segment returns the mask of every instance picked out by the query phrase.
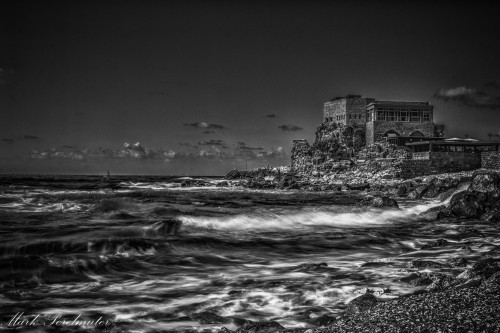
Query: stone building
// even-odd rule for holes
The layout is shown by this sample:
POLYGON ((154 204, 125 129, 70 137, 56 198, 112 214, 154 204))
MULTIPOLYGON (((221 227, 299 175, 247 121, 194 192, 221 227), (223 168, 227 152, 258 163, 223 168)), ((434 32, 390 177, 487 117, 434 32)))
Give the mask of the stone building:
POLYGON ((444 136, 444 129, 443 125, 436 126, 433 121, 433 106, 428 102, 402 101, 380 101, 373 98, 365 98, 358 95, 350 95, 343 97, 337 97, 328 102, 324 103, 323 114, 323 122, 335 122, 355 128, 363 127, 366 131, 366 145, 379 141, 387 140, 396 144, 400 143, 404 145, 405 140, 398 140, 398 138, 409 138, 409 141, 414 138, 444 136))

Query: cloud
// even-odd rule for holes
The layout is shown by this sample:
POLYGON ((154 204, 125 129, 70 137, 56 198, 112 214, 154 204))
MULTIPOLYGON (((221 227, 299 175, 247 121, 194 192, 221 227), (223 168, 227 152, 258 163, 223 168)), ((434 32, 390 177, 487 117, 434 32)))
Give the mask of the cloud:
POLYGON ((472 107, 476 107, 496 109, 500 109, 500 97, 491 94, 487 92, 472 88, 463 86, 459 87, 447 89, 441 89, 437 91, 434 95, 435 98, 444 100, 445 101, 456 101, 466 106, 472 107))
POLYGON ((215 131, 211 130, 206 130, 201 133, 205 134, 215 134, 215 131))
POLYGON ((303 130, 303 128, 298 126, 289 124, 290 125, 282 125, 277 128, 279 128, 283 131, 299 131, 303 130))
POLYGON ((276 114, 267 114, 266 117, 269 118, 275 118, 276 116, 276 114))
POLYGON ((2 142, 10 144, 14 143, 14 140, 10 138, 4 138, 3 137, 2 142))
POLYGON ((224 141, 219 139, 215 140, 216 139, 212 139, 207 141, 206 140, 202 140, 198 142, 198 145, 205 146, 225 146, 225 145, 224 141))
POLYGON ((32 135, 24 135, 24 137, 22 138, 29 140, 39 140, 39 137, 32 135))
POLYGON ((36 150, 32 150, 29 154, 25 155, 25 158, 43 160, 61 160, 61 159, 78 161, 103 160, 125 161, 129 160, 142 161, 146 162, 169 163, 177 161, 193 162, 207 160, 217 160, 228 165, 237 161, 253 161, 256 163, 272 163, 279 160, 280 164, 287 155, 281 147, 269 149, 249 146, 245 142, 240 142, 228 148, 224 141, 217 139, 211 140, 201 140, 197 145, 185 142, 178 143, 180 147, 186 147, 187 151, 176 151, 164 148, 158 149, 149 149, 145 147, 139 142, 132 144, 125 142, 123 148, 115 149, 100 147, 96 149, 80 148, 70 145, 65 145, 40 151, 36 150))
POLYGON ((185 123, 184 126, 189 126, 197 128, 210 130, 211 129, 225 129, 224 125, 205 123, 207 122, 195 122, 193 123, 185 123))

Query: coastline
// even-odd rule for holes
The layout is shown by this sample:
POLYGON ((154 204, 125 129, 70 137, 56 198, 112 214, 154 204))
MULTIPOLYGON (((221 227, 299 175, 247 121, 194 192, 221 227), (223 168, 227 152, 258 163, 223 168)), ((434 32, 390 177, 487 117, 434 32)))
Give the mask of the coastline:
MULTIPOLYGON (((331 177, 303 176, 299 179, 290 177, 290 183, 285 189, 322 191, 330 189, 357 193, 364 198, 358 204, 375 197, 391 200, 411 199, 417 200, 441 197, 450 197, 444 205, 434 207, 420 214, 420 223, 439 225, 446 230, 446 224, 456 223, 463 224, 458 229, 459 234, 452 237, 444 231, 443 238, 421 247, 422 259, 409 261, 405 282, 414 287, 414 292, 389 300, 376 297, 373 290, 367 289, 364 294, 349 302, 343 315, 337 317, 325 315, 317 320, 317 329, 287 329, 275 322, 245 324, 234 332, 240 333, 261 332, 293 332, 316 333, 353 332, 500 332, 500 283, 500 256, 499 217, 491 211, 500 196, 500 174, 490 170, 477 170, 466 172, 448 173, 410 179, 382 179, 365 175, 362 182, 357 181, 349 182, 349 175, 331 177), (455 254, 450 256, 446 262, 433 259, 425 250, 452 248, 455 254), (480 223, 490 225, 496 232, 486 236, 481 229, 480 223), (488 199, 478 199, 478 193, 487 195, 488 199), (471 213, 470 206, 481 206, 471 213), (460 200, 465 196, 471 200, 460 200)), ((262 182, 262 175, 253 178, 247 176, 246 183, 255 188, 255 178, 262 182)), ((372 206, 393 209, 392 204, 380 204, 372 206)), ((218 332, 227 333, 232 331, 224 328, 218 332)), ((373 201, 368 200, 368 205, 372 205, 373 201)), ((286 177, 281 177, 281 185, 286 177)), ((277 181, 276 187, 281 187, 277 181)))

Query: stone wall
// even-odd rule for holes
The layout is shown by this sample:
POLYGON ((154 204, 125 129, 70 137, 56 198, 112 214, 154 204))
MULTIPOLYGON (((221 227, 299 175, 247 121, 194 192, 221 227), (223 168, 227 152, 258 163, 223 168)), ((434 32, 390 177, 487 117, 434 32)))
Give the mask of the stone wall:
POLYGON ((500 151, 488 151, 486 152, 482 152, 481 155, 481 167, 487 169, 494 169, 499 170, 500 168, 500 151))
POLYGON ((337 115, 345 115, 346 111, 346 99, 337 99, 324 103, 323 114, 323 121, 328 121, 328 119, 332 118, 334 119, 332 120, 337 122, 337 115))
POLYGON ((402 178, 410 178, 418 176, 449 172, 455 172, 473 170, 477 169, 481 167, 481 154, 472 153, 450 152, 429 152, 429 159, 414 159, 402 160, 400 165, 402 178))
POLYGON ((397 122, 377 121, 373 121, 366 124, 366 131, 367 135, 366 140, 367 144, 373 144, 374 142, 383 140, 384 136, 388 131, 392 130, 397 132, 401 136, 410 136, 413 132, 418 131, 422 132, 425 136, 430 137, 434 136, 434 123, 430 122, 397 122))
POLYGON ((348 98, 346 101, 346 111, 347 109, 346 124, 349 126, 360 125, 364 125, 366 122, 366 109, 368 104, 375 100, 372 98, 348 98))

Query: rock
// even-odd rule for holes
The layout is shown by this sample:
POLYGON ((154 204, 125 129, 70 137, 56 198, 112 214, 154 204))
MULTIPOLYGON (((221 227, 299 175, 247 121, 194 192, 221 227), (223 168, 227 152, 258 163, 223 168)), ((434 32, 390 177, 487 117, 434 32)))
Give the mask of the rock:
POLYGON ((419 217, 428 221, 431 221, 440 220, 451 216, 451 211, 444 206, 445 205, 441 205, 439 206, 433 207, 428 210, 424 212, 419 214, 419 217))
POLYGON ((328 315, 324 315, 320 317, 319 318, 317 322, 317 326, 321 327, 328 326, 332 324, 337 320, 335 317, 328 315))
POLYGON ((451 199, 450 204, 448 208, 454 216, 459 217, 472 218, 481 216, 483 211, 482 206, 486 199, 485 193, 479 192, 473 192, 463 191, 454 195, 451 199))
POLYGON ((243 326, 236 331, 236 333, 265 333, 280 332, 286 330, 283 326, 278 323, 274 321, 264 322, 257 322, 247 321, 243 326))
POLYGON ((427 260, 422 260, 416 259, 418 260, 414 260, 408 263, 408 267, 411 268, 415 268, 419 269, 426 268, 440 268, 448 266, 446 265, 438 262, 427 260))
POLYGON ((197 321, 201 324, 226 324, 232 321, 228 318, 226 318, 222 317, 210 312, 199 312, 201 313, 196 313, 192 315, 191 316, 192 319, 197 321))
POLYGON ((482 233, 473 227, 467 226, 461 226, 457 228, 458 233, 457 237, 461 239, 473 237, 481 237, 482 235, 482 233))
POLYGON ((483 278, 479 276, 470 279, 463 283, 458 284, 453 288, 458 290, 460 289, 476 287, 480 286, 483 280, 483 278))
POLYGON ((410 274, 410 275, 400 279, 401 282, 408 283, 413 286, 415 287, 422 286, 426 286, 432 283, 434 281, 430 278, 429 274, 415 273, 410 274))
POLYGON ((485 258, 475 263, 472 268, 465 271, 458 275, 456 279, 467 280, 480 276, 487 279, 495 273, 500 271, 500 268, 496 262, 493 258, 485 258))
POLYGON ((467 265, 468 261, 464 258, 451 258, 446 261, 453 267, 464 267, 467 265))
POLYGON ((500 285, 500 270, 492 275, 487 279, 483 282, 487 285, 500 285))
POLYGON ((370 185, 367 183, 360 183, 356 184, 349 184, 347 185, 350 190, 357 190, 361 191, 366 190, 370 188, 370 185))
POLYGON ((495 192, 499 190, 499 186, 500 181, 498 173, 490 171, 476 171, 473 175, 472 183, 469 187, 468 191, 472 192, 473 191, 484 193, 488 193, 495 192))
POLYGON ((349 314, 353 314, 365 311, 377 304, 377 298, 373 295, 369 293, 366 293, 350 301, 347 305, 346 313, 349 314))
POLYGON ((230 171, 226 174, 226 178, 229 179, 237 179, 241 177, 241 175, 239 171, 240 170, 234 169, 230 171))
POLYGON ((232 333, 234 332, 230 330, 225 327, 223 327, 217 332, 220 333, 232 333))
POLYGON ((319 263, 317 264, 313 263, 309 264, 305 263, 304 264, 300 264, 296 266, 288 267, 282 267, 277 269, 277 271, 282 272, 303 272, 320 271, 324 271, 330 269, 334 269, 328 267, 328 264, 324 263, 319 263))
POLYGON ((437 247, 440 247, 445 245, 449 242, 444 239, 439 239, 429 244, 427 244, 421 247, 421 250, 437 247))
POLYGON ((367 196, 357 203, 358 206, 362 206, 381 207, 390 207, 399 209, 399 206, 396 200, 393 199, 386 196, 382 196, 376 195, 374 196, 367 196))
POLYGON ((458 282, 452 277, 447 275, 438 274, 438 275, 431 276, 433 281, 426 289, 429 291, 441 291, 446 289, 452 286, 458 282))
POLYGON ((421 185, 417 187, 414 190, 409 193, 408 192, 407 198, 410 199, 418 199, 422 198, 425 193, 427 192, 429 188, 428 185, 421 185))

